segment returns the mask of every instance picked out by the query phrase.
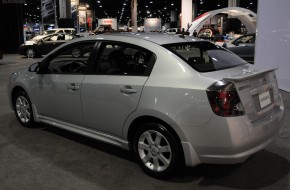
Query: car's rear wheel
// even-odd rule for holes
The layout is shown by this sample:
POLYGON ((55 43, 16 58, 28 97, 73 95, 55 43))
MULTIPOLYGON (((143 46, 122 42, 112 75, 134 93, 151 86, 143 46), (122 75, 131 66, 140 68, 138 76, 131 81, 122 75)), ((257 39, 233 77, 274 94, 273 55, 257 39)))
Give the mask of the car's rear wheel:
POLYGON ((139 128, 136 133, 134 139, 133 143, 134 147, 134 152, 140 165, 144 172, 153 177, 160 179, 166 179, 171 177, 179 167, 181 162, 181 158, 180 154, 179 143, 176 139, 173 134, 168 131, 167 128, 160 124, 156 123, 147 123, 139 128))
POLYGON ((28 48, 26 51, 26 57, 31 58, 32 58, 36 57, 36 53, 34 49, 32 48, 28 48))
POLYGON ((34 121, 32 108, 30 100, 28 97, 28 96, 25 91, 17 91, 15 95, 13 100, 15 113, 18 120, 21 124, 22 125, 26 127, 34 127, 35 123, 34 121))

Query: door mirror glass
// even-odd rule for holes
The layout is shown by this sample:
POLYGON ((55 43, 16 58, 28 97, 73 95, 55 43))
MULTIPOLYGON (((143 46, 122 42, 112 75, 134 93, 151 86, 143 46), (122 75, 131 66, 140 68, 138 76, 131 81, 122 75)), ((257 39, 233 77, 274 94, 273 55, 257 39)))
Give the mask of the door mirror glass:
POLYGON ((35 63, 31 65, 30 65, 28 69, 29 72, 37 72, 39 67, 39 63, 35 63))

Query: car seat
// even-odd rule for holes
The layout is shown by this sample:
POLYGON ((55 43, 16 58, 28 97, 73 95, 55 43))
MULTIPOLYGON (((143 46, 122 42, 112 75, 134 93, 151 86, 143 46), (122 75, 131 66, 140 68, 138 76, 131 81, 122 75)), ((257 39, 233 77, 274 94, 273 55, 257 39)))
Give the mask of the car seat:
POLYGON ((118 50, 114 50, 114 51, 110 53, 108 60, 110 61, 111 67, 105 72, 108 74, 126 74, 127 66, 127 58, 125 54, 122 51, 118 50))

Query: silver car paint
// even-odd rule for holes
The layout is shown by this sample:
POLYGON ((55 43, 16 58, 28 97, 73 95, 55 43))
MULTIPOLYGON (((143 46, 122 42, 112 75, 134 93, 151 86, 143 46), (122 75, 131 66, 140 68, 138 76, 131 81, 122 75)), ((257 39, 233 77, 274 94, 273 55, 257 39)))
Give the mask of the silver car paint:
POLYGON ((72 85, 81 88, 82 82, 85 76, 83 75, 76 75, 46 74, 42 74, 37 76, 31 81, 32 91, 34 96, 38 96, 34 100, 34 104, 37 105, 37 111, 39 115, 46 116, 76 124, 83 125, 83 118, 81 101, 81 89, 77 90, 71 90, 72 85))
MULTIPOLYGON (((105 35, 90 37, 86 39, 115 40, 139 45, 154 52, 157 56, 157 60, 149 78, 145 77, 141 77, 132 83, 130 77, 120 77, 118 81, 122 78, 123 82, 109 89, 110 93, 109 96, 116 99, 125 100, 129 103, 127 110, 124 105, 109 105, 110 102, 105 103, 101 110, 117 108, 116 113, 126 110, 127 114, 127 119, 125 114, 118 116, 116 121, 107 120, 100 128, 100 123, 95 124, 98 130, 92 130, 94 124, 89 120, 93 118, 94 114, 91 114, 86 121, 90 128, 85 125, 78 124, 74 124, 55 118, 46 117, 38 113, 38 107, 35 95, 36 96, 31 89, 31 80, 41 81, 38 74, 25 71, 19 72, 17 76, 12 80, 8 88, 9 95, 14 87, 18 85, 23 87, 31 98, 34 109, 34 115, 37 120, 41 121, 97 139, 125 148, 128 148, 127 136, 130 125, 134 119, 143 116, 150 116, 158 118, 162 120, 172 127, 180 139, 185 157, 186 165, 192 166, 202 163, 235 163, 244 161, 247 157, 261 149, 274 140, 280 129, 284 111, 283 104, 280 96, 275 96, 275 110, 270 112, 259 120, 251 121, 247 115, 236 117, 220 117, 215 115, 212 111, 207 99, 206 90, 211 84, 218 80, 229 77, 228 73, 242 74, 245 68, 236 68, 204 74, 199 73, 191 68, 178 57, 167 50, 157 45, 156 43, 165 43, 182 41, 191 39, 183 39, 172 37, 173 36, 163 38, 153 37, 157 42, 150 42, 150 35, 144 35, 147 40, 141 40, 142 36, 136 38, 126 37, 124 33, 123 37, 105 35), (119 92, 121 85, 128 85, 137 89, 138 94, 123 94, 119 92), (111 128, 107 131, 105 126, 117 125, 124 130, 111 128), (141 93, 141 97, 138 104, 139 93, 141 93), (141 83, 145 83, 142 91, 141 83)), ((108 88, 102 85, 105 81, 93 85, 95 79, 108 76, 86 76, 80 91, 86 89, 91 85, 97 87, 108 88)), ((89 100, 82 100, 85 105, 89 107, 85 112, 87 113, 96 109, 89 105, 89 100)), ((90 93, 96 93, 96 89, 91 91, 82 93, 86 98, 90 97, 90 93)), ((114 83, 116 79, 113 77, 105 83, 114 83)), ((92 103, 96 104, 102 100, 102 94, 98 99, 92 103)), ((249 65, 246 69, 252 69, 249 65)), ((273 88, 278 88, 275 84, 273 88)), ((197 39, 192 38, 193 41, 197 39)))
POLYGON ((82 106, 84 117, 84 125, 92 129, 102 131, 111 134, 120 138, 122 137, 122 126, 126 119, 132 112, 136 110, 138 105, 139 99, 141 95, 143 87, 148 77, 122 76, 93 75, 92 75, 85 76, 82 86, 82 106))

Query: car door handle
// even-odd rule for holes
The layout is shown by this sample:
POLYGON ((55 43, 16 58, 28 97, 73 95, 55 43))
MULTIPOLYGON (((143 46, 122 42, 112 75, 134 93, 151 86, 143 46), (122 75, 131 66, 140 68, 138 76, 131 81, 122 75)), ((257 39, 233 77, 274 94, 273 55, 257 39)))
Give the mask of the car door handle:
POLYGON ((120 88, 120 92, 126 94, 131 94, 136 93, 139 91, 136 89, 134 89, 130 86, 123 86, 120 88))
POLYGON ((80 87, 73 83, 71 83, 67 88, 70 90, 75 91, 80 89, 80 87))

